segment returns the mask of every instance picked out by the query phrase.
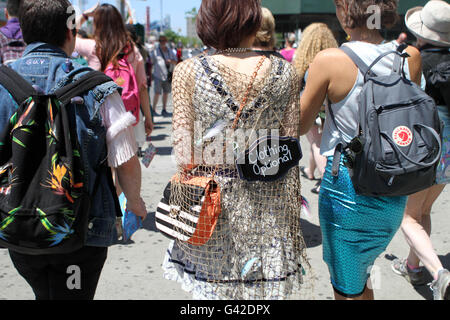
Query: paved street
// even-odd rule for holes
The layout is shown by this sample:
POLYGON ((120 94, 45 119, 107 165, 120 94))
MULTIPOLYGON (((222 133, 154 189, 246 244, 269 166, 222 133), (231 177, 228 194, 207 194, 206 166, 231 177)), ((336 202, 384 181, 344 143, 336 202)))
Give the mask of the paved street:
MULTIPOLYGON (((108 258, 98 286, 96 300, 188 300, 191 296, 184 292, 178 284, 163 279, 161 265, 169 240, 157 232, 154 221, 154 212, 163 190, 175 169, 171 154, 171 118, 157 117, 153 140, 158 149, 158 154, 148 169, 143 168, 143 196, 150 214, 144 224, 144 228, 138 231, 128 243, 115 245, 110 248, 108 258)), ((402 278, 391 272, 390 264, 393 257, 404 257, 409 250, 400 230, 385 252, 378 259, 374 268, 375 294, 376 299, 389 300, 418 300, 431 299, 432 295, 427 285, 414 289, 402 278)), ((309 192, 314 186, 314 182, 303 179, 302 193, 311 203, 311 217, 302 218, 302 227, 308 248, 307 252, 315 274, 314 298, 318 300, 332 299, 333 295, 327 268, 322 259, 321 234, 318 219, 317 196, 309 192)), ((447 188, 435 204, 432 215, 433 228, 432 241, 445 267, 450 268, 450 235, 448 231, 450 226, 450 188, 447 188)), ((13 267, 6 250, 0 249, 0 299, 10 299, 26 300, 34 298, 33 292, 13 267)), ((309 154, 307 141, 302 138, 302 145, 305 155, 301 165, 307 164, 309 154)))

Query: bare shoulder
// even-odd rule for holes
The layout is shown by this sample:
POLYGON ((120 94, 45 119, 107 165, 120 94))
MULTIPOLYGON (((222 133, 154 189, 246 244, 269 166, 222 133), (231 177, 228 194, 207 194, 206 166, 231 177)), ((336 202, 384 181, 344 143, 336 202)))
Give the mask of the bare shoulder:
POLYGON ((408 59, 409 68, 411 77, 411 80, 416 83, 419 84, 421 83, 422 67, 422 60, 420 52, 418 49, 412 46, 408 46, 406 50, 405 50, 410 56, 408 59))
POLYGON ((355 67, 351 59, 341 50, 337 48, 331 48, 322 51, 316 55, 310 67, 310 71, 313 73, 320 73, 324 76, 329 79, 334 78, 338 75, 347 74, 349 70, 355 67))
POLYGON ((416 59, 420 58, 421 56, 420 52, 416 47, 412 46, 408 46, 405 50, 411 57, 411 58, 416 59))
POLYGON ((317 54, 313 61, 311 65, 315 69, 319 69, 324 72, 328 74, 339 72, 343 69, 347 68, 352 65, 352 60, 341 50, 338 48, 330 48, 322 51, 317 54))
POLYGON ((410 58, 408 58, 410 64, 421 65, 421 60, 422 62, 420 51, 416 48, 412 46, 408 46, 405 50, 410 56, 410 58))
POLYGON ((322 51, 317 54, 313 62, 314 63, 335 63, 336 61, 343 60, 347 57, 345 53, 341 50, 338 48, 330 48, 322 51))

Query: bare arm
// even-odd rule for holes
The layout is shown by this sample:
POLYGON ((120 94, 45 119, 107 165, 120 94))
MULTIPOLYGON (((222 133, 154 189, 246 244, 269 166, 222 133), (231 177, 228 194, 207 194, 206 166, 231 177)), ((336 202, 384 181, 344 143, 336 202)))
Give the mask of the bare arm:
POLYGON ((421 85, 422 71, 422 62, 421 55, 418 49, 414 48, 416 47, 409 46, 406 50, 406 52, 411 56, 408 59, 409 68, 411 80, 420 86, 421 85))
POLYGON ((116 168, 117 175, 120 185, 127 200, 127 208, 135 214, 143 219, 145 219, 147 215, 145 204, 140 195, 141 193, 141 168, 139 160, 137 156, 134 156, 127 162, 116 168))
POLYGON ((150 102, 150 98, 148 93, 148 89, 146 86, 142 86, 139 91, 142 110, 143 114, 145 118, 145 126, 146 136, 150 136, 153 130, 154 125, 152 121, 151 113, 150 109, 151 107, 150 102))
POLYGON ((106 139, 108 148, 108 163, 110 167, 114 168, 119 184, 127 199, 127 207, 138 216, 145 218, 147 214, 145 205, 140 196, 141 190, 141 166, 136 154, 137 147, 134 132, 132 125, 135 121, 135 117, 130 113, 126 112, 120 93, 116 92, 107 97, 100 110, 104 124, 107 129, 106 139))
POLYGON ((96 10, 100 5, 99 1, 95 6, 83 12, 83 14, 76 18, 76 28, 78 29, 82 28, 80 27, 88 20, 84 17, 93 17, 96 10))
POLYGON ((188 170, 194 168, 194 125, 195 117, 192 104, 192 89, 195 82, 193 78, 194 71, 192 62, 188 60, 180 64, 178 64, 174 71, 173 80, 173 103, 174 107, 173 118, 173 146, 177 163, 180 169, 188 170))
POLYGON ((327 66, 327 56, 322 53, 319 53, 310 66, 306 86, 301 98, 300 107, 301 107, 300 118, 300 135, 305 135, 313 125, 317 116, 319 113, 326 98, 330 81, 326 71, 329 66, 327 66))

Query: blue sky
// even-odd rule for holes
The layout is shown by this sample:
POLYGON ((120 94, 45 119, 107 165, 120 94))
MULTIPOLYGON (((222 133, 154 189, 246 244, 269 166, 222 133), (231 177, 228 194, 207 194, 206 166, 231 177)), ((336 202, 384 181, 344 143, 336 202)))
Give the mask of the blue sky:
MULTIPOLYGON (((128 0, 135 11, 135 18, 140 23, 145 24, 146 20, 146 6, 150 6, 151 21, 160 20, 161 18, 161 1, 163 5, 163 16, 170 15, 171 17, 171 25, 173 30, 177 32, 181 31, 181 35, 186 35, 186 26, 185 13, 195 7, 199 9, 202 0, 132 0, 128 0)), ((99 1, 95 0, 85 0, 87 4, 85 10, 95 5, 99 1)), ((100 0, 100 3, 109 3, 117 6, 117 0, 100 0)), ((79 0, 70 0, 74 5, 78 5, 79 0)))

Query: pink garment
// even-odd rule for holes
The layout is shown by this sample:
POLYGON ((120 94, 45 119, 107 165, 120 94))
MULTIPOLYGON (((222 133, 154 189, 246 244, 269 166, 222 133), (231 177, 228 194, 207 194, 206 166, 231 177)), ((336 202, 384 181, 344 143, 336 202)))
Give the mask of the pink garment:
POLYGON ((280 53, 288 62, 292 62, 296 49, 282 49, 280 53))
MULTIPOLYGON (((77 38, 76 41, 75 51, 85 58, 88 62, 89 67, 95 70, 100 71, 101 67, 100 61, 95 52, 96 50, 96 44, 95 40, 91 39, 87 39, 77 38)), ((128 61, 132 66, 135 72, 137 81, 139 88, 147 88, 147 76, 145 70, 145 63, 143 58, 136 46, 134 46, 134 50, 133 54, 129 54, 128 61)))

